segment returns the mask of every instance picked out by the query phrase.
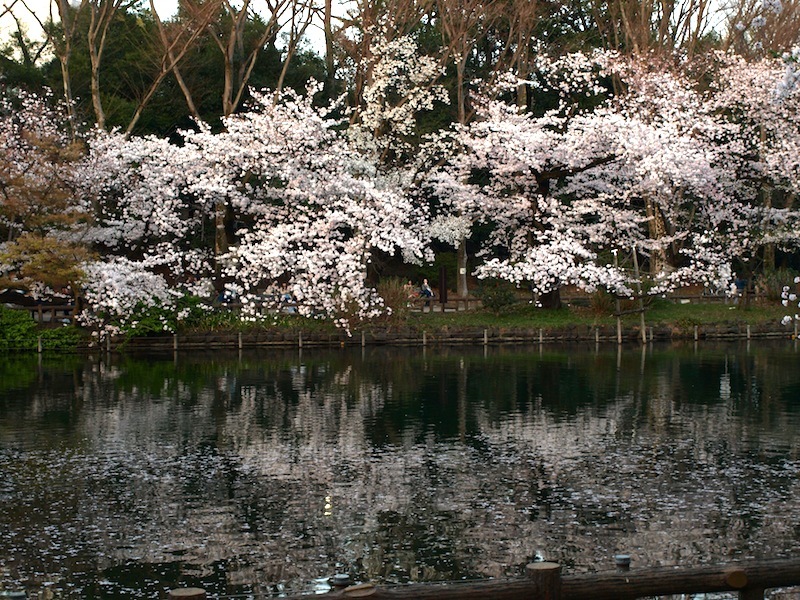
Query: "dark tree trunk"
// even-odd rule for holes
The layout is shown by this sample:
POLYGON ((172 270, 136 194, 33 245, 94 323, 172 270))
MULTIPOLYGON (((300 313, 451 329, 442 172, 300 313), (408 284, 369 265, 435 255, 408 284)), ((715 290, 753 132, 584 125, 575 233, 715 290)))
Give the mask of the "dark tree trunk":
POLYGON ((551 309, 558 309, 562 308, 562 304, 560 296, 560 290, 561 289, 557 288, 548 292, 541 294, 539 300, 541 304, 542 308, 551 309))

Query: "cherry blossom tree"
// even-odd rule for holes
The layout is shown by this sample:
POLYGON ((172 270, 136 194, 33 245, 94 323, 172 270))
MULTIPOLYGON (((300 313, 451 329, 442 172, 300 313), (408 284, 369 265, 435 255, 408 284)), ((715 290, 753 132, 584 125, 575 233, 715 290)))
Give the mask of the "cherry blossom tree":
POLYGON ((107 256, 117 256, 129 261, 124 265, 145 269, 163 276, 170 285, 186 291, 188 283, 208 288, 215 272, 213 253, 206 238, 213 240, 213 233, 207 233, 208 224, 213 221, 214 205, 211 201, 200 202, 190 189, 192 178, 198 177, 206 166, 191 146, 173 144, 164 139, 128 137, 120 133, 96 131, 90 140, 91 150, 82 167, 83 198, 85 209, 95 215, 92 224, 82 235, 107 256))
POLYGON ((82 324, 92 329, 95 336, 100 339, 135 331, 143 316, 154 309, 160 309, 153 311, 161 332, 168 332, 174 329, 167 316, 175 307, 176 300, 181 294, 174 286, 170 286, 163 276, 152 272, 141 263, 121 257, 113 257, 102 261, 92 261, 84 264, 83 293, 87 307, 80 313, 79 318, 82 324))
MULTIPOLYGON (((600 285, 627 290, 622 273, 608 264, 599 268, 594 262, 596 254, 589 244, 590 230, 579 223, 581 210, 575 202, 560 202, 553 193, 558 181, 584 172, 616 159, 614 146, 609 143, 621 122, 612 113, 575 115, 565 105, 542 116, 518 112, 517 107, 497 101, 485 101, 479 109, 476 121, 466 126, 457 126, 455 134, 456 153, 444 168, 435 170, 428 181, 444 210, 435 222, 440 229, 449 224, 461 236, 472 223, 491 222, 494 228, 481 254, 485 262, 476 272, 479 277, 497 277, 528 286, 539 294, 552 293, 568 282, 591 288, 600 285)), ((591 95, 598 93, 590 62, 576 55, 547 66, 557 71, 570 60, 575 85, 591 95)), ((511 81, 509 87, 516 87, 517 81, 511 81)))
POLYGON ((367 267, 375 250, 391 255, 400 250, 406 260, 422 260, 425 251, 424 214, 403 192, 402 181, 377 169, 376 156, 360 152, 335 128, 337 122, 312 106, 312 92, 303 98, 286 90, 277 105, 269 94, 254 94, 254 106, 250 111, 225 119, 225 131, 217 135, 206 129, 186 136, 186 145, 205 159, 208 168, 191 182, 190 188, 200 199, 225 196, 241 223, 237 233, 238 242, 228 256, 227 273, 238 281, 245 293, 260 292, 275 298, 280 285, 288 286, 301 314, 332 316, 341 326, 348 327, 352 318, 365 319, 384 311, 382 300, 367 282, 367 267))
MULTIPOLYGON (((213 132, 202 123, 197 132, 186 132, 180 146, 158 138, 128 138, 115 133, 99 133, 93 138, 86 176, 87 197, 99 217, 88 234, 94 242, 128 261, 123 265, 164 275, 173 281, 213 273, 210 251, 193 244, 222 203, 236 221, 235 241, 220 262, 224 276, 240 292, 243 302, 255 309, 254 296, 259 294, 258 307, 279 308, 280 291, 287 287, 302 315, 331 317, 346 328, 355 319, 371 318, 385 309, 381 299, 367 281, 367 267, 375 250, 391 255, 400 250, 406 260, 421 260, 425 254, 425 210, 413 205, 403 190, 404 178, 377 169, 377 156, 356 148, 325 110, 314 109, 310 92, 305 98, 284 90, 278 103, 271 92, 254 93, 251 110, 226 118, 223 132, 213 132)), ((106 271, 92 271, 98 278, 106 271)))
MULTIPOLYGON (((487 102, 472 125, 456 129, 457 154, 427 179, 445 209, 434 223, 463 231, 476 222, 493 223, 494 229, 483 252, 484 264, 475 272, 480 276, 500 277, 547 295, 568 282, 590 289, 600 286, 625 294, 631 283, 605 259, 613 249, 635 249, 650 258, 655 284, 651 290, 659 293, 686 283, 699 283, 725 290, 732 276, 732 264, 774 237, 796 238, 793 213, 757 205, 739 177, 743 171, 734 164, 737 146, 746 138, 739 122, 729 123, 688 79, 607 55, 596 57, 578 55, 549 62, 541 56, 539 90, 547 86, 561 94, 561 106, 541 116, 517 113, 512 106, 498 102, 487 102), (626 92, 604 101, 598 78, 598 66, 622 79, 626 92), (575 102, 581 96, 590 102, 575 102)), ((773 127, 791 125, 791 119, 772 116, 773 127)), ((778 82, 772 74, 772 90, 778 82)), ((779 169, 787 173, 785 161, 779 169)))
POLYGON ((728 176, 725 182, 725 195, 737 200, 743 219, 728 232, 748 278, 756 267, 754 259, 762 260, 765 269, 775 268, 774 247, 793 247, 797 242, 797 215, 793 205, 800 180, 800 172, 797 151, 800 146, 800 95, 788 83, 791 79, 791 62, 788 66, 778 59, 764 58, 750 61, 736 56, 718 54, 716 58, 713 80, 705 109, 713 119, 714 129, 708 133, 718 152, 719 161, 728 176))

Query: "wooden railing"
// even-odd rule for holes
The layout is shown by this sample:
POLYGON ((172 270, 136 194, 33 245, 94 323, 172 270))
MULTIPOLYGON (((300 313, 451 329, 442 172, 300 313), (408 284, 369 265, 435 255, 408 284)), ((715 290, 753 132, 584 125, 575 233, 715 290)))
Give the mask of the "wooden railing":
POLYGON ((12 306, 8 308, 15 310, 28 311, 33 320, 41 324, 69 324, 73 323, 74 315, 74 305, 68 305, 44 305, 22 306, 12 306))
MULTIPOLYGON (((388 587, 363 584, 334 587, 330 592, 314 598, 344 598, 367 597, 378 600, 633 600, 637 598, 668 595, 722 592, 735 592, 740 600, 763 600, 767 589, 800 586, 800 558, 700 567, 666 567, 626 570, 619 569, 615 572, 562 576, 560 564, 549 562, 533 563, 526 566, 526 578, 437 584, 428 583, 388 587)), ((199 588, 171 591, 170 598, 204 599, 207 595, 199 588)), ((308 595, 284 597, 284 600, 308 600, 308 595)))
POLYGON ((448 295, 444 304, 439 297, 425 298, 427 297, 415 297, 408 300, 409 304, 412 309, 419 310, 423 312, 434 312, 467 311, 476 309, 482 307, 482 301, 474 297, 464 297, 452 295, 448 295))

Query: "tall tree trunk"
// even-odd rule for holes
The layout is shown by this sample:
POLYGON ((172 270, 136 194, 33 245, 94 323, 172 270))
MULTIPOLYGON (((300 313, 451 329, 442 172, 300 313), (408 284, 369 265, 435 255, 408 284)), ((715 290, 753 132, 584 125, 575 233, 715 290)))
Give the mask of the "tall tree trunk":
POLYGON ((91 75, 90 92, 91 90, 92 105, 94 110, 96 123, 99 129, 104 130, 106 126, 106 119, 100 95, 100 75, 99 71, 100 65, 100 53, 90 48, 91 75))
POLYGON ((462 239, 459 244, 457 251, 457 295, 460 297, 465 297, 468 295, 467 276, 467 259, 466 240, 462 239))
POLYGON ((77 130, 77 121, 71 84, 71 78, 69 72, 69 55, 71 52, 71 48, 67 48, 65 56, 59 56, 59 62, 61 70, 62 79, 62 83, 64 90, 64 97, 67 109, 67 115, 70 128, 70 134, 73 140, 76 140, 77 130))
POLYGON ((541 307, 545 309, 558 309, 562 308, 562 304, 560 296, 560 287, 541 294, 538 301, 541 303, 541 307))
MULTIPOLYGON (((775 269, 775 259, 776 247, 774 242, 769 242, 764 245, 763 252, 763 271, 771 271, 775 269)), ((762 188, 763 201, 765 208, 771 209, 773 204, 772 200, 773 196, 773 187, 766 183, 762 188)))
MULTIPOLYGON (((457 295, 461 297, 467 297, 469 292, 467 282, 467 271, 468 267, 467 262, 468 257, 466 247, 466 237, 460 240, 457 250, 457 295)), ((458 122, 463 125, 466 124, 467 119, 466 112, 466 102, 464 86, 465 81, 465 76, 466 56, 461 56, 456 66, 457 76, 457 104, 458 122)))
MULTIPOLYGON (((71 136, 74 141, 77 136, 77 119, 69 69, 72 50, 72 44, 76 31, 78 15, 87 5, 87 0, 81 0, 79 4, 73 7, 67 0, 53 0, 56 7, 61 24, 60 31, 63 38, 59 39, 55 32, 60 30, 47 26, 41 19, 37 10, 33 9, 23 0, 23 4, 45 34, 59 61, 67 113, 71 136)), ((51 6, 50 15, 51 23, 55 21, 51 6)))
POLYGON ((336 93, 335 76, 335 68, 334 45, 332 23, 332 0, 325 0, 324 17, 323 27, 325 40, 325 73, 324 92, 327 99, 331 99, 335 97, 336 93))
MULTIPOLYGON (((774 270, 775 266, 775 243, 768 243, 764 245, 763 258, 763 270, 774 270)), ((762 185, 761 191, 764 208, 771 209, 773 204, 773 188, 771 184, 765 181, 762 185)), ((760 129, 760 134, 761 148, 760 153, 762 160, 765 153, 766 139, 766 130, 762 122, 760 129)))
POLYGON ((218 201, 215 205, 215 256, 218 257, 229 250, 229 242, 226 227, 226 215, 227 211, 225 201, 218 201))
MULTIPOLYGON (((666 235, 664 219, 658 206, 651 198, 645 198, 646 213, 648 218, 648 229, 650 239, 657 242, 666 235)), ((666 270, 668 265, 666 249, 659 247, 651 250, 649 263, 651 275, 656 275, 666 270)))

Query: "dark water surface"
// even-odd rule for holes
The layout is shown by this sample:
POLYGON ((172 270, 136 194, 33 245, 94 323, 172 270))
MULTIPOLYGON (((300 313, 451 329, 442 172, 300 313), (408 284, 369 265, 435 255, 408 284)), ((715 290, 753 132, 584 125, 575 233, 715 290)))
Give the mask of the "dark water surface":
POLYGON ((577 346, 528 348, 379 349, 132 357, 0 357, 0 589, 52 590, 57 598, 157 598, 176 585, 200 585, 216 595, 311 590, 336 571, 381 583, 516 575, 537 556, 563 563, 565 573, 612 569, 614 553, 630 553, 635 565, 696 565, 740 559, 784 557, 800 552, 800 351, 792 342, 656 347, 577 346))

